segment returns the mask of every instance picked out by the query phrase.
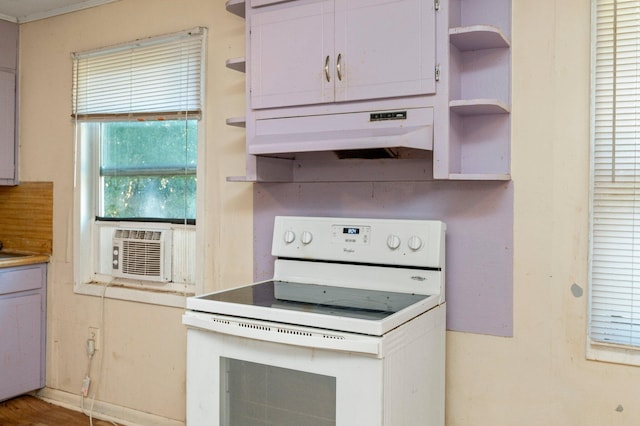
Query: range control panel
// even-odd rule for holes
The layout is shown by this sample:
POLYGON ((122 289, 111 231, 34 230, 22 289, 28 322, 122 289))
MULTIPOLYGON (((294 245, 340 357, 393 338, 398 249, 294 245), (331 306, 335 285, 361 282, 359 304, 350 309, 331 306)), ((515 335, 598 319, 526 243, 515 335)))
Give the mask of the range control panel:
POLYGON ((342 218, 279 216, 275 218, 272 248, 272 254, 277 257, 379 264, 441 268, 444 264, 445 231, 446 227, 443 222, 434 220, 407 220, 383 219, 342 218))

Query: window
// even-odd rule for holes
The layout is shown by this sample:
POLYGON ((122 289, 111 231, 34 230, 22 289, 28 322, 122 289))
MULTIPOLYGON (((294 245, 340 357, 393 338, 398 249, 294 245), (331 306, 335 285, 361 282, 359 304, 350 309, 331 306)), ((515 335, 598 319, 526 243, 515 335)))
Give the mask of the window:
POLYGON ((589 323, 590 357, 614 361, 639 363, 628 359, 633 349, 640 349, 640 1, 618 0, 593 0, 592 107, 592 158, 590 256, 590 318, 589 323), (600 349, 606 349, 610 355, 596 352, 600 349))
MULTIPOLYGON (((73 54, 73 115, 76 125, 76 206, 77 218, 75 251, 76 273, 76 290, 90 283, 117 283, 119 288, 152 289, 157 292, 193 294, 194 290, 194 272, 195 228, 199 189, 198 178, 204 165, 198 164, 202 126, 203 61, 206 28, 197 29, 133 42, 101 49, 73 54), (171 234, 165 249, 163 236, 162 251, 169 254, 162 260, 163 271, 171 267, 171 278, 154 281, 156 276, 123 277, 117 274, 112 241, 115 231, 122 228, 137 230, 163 230, 162 235, 171 234)), ((148 262, 144 256, 136 254, 130 261, 148 262)))
POLYGON ((97 215, 99 220, 152 220, 195 221, 196 203, 197 120, 167 120, 163 121, 119 122, 100 123, 99 205, 97 215))

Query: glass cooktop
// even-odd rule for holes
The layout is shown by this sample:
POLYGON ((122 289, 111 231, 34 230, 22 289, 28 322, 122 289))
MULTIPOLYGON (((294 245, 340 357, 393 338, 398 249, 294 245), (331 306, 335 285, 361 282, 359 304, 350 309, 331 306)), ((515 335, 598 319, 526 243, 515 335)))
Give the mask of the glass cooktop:
POLYGON ((381 320, 412 305, 430 297, 429 295, 358 289, 312 284, 305 284, 281 281, 267 281, 253 285, 200 296, 198 299, 237 304, 320 314, 369 320, 381 320))

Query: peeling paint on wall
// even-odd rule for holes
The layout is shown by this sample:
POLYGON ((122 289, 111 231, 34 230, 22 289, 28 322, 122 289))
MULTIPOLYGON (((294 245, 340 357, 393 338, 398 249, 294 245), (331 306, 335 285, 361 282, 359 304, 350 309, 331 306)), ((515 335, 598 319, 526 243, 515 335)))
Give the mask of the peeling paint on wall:
POLYGON ((574 297, 579 298, 583 296, 583 291, 582 287, 575 283, 573 283, 571 287, 571 291, 574 297))

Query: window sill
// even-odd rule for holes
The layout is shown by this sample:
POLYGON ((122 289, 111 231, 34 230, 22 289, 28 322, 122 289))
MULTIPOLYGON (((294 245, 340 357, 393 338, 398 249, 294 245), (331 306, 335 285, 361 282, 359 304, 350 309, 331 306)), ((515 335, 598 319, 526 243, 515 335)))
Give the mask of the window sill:
POLYGON ((640 366, 640 348, 596 342, 590 341, 592 342, 588 342, 586 357, 589 360, 634 366, 640 366))
POLYGON ((164 292, 151 290, 147 288, 143 289, 138 289, 127 287, 118 284, 108 283, 92 282, 90 283, 78 283, 74 284, 74 293, 83 295, 94 296, 127 301, 179 308, 184 309, 186 304, 186 298, 195 294, 192 292, 181 293, 175 292, 164 292))

